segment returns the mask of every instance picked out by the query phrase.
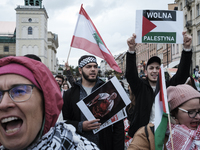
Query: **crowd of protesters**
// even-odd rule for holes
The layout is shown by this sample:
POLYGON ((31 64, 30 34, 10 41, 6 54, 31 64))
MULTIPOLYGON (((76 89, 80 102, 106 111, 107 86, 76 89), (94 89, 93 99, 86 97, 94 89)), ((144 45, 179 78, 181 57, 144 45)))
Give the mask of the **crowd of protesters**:
MULTIPOLYGON (((109 126, 94 134, 93 130, 100 128, 100 119, 87 120, 83 113, 76 104, 89 95, 98 88, 102 86, 105 82, 98 77, 98 66, 96 58, 92 55, 82 55, 78 61, 79 72, 81 76, 80 80, 75 81, 71 73, 68 62, 65 63, 67 76, 59 75, 53 76, 48 68, 42 63, 40 58, 34 55, 30 54, 23 56, 13 56, 0 59, 0 118, 1 122, 0 127, 0 137, 1 149, 80 149, 96 150, 94 149, 109 150, 123 150, 125 147, 125 141, 124 122, 121 120, 109 126)), ((192 56, 192 51, 191 47, 192 37, 183 31, 183 49, 179 66, 177 72, 171 79, 166 82, 168 100, 171 116, 171 132, 168 125, 166 129, 166 135, 163 140, 163 144, 164 149, 200 149, 200 129, 199 125, 200 121, 200 94, 195 84, 195 80, 190 75, 190 67, 192 56)), ((128 46, 126 68, 126 72, 125 76, 128 83, 128 89, 124 88, 124 83, 120 81, 123 88, 129 96, 131 103, 126 107, 127 117, 129 125, 128 136, 133 139, 129 146, 127 146, 128 150, 146 149, 155 150, 154 132, 155 114, 155 96, 156 84, 161 63, 161 59, 156 56, 151 57, 147 62, 146 69, 146 75, 140 76, 138 75, 136 63, 136 46, 135 39, 138 37, 134 34, 127 41, 128 46)), ((103 105, 105 112, 104 116, 112 110, 111 102, 104 100, 106 105, 103 105)), ((200 77, 197 68, 194 73, 196 77, 200 77)), ((98 103, 97 99, 92 104, 98 103)))

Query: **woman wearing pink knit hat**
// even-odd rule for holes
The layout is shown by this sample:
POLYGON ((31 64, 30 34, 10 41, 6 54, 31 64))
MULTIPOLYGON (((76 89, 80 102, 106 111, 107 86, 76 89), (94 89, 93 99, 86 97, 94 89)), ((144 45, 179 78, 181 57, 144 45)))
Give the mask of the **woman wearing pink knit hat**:
MULTIPOLYGON (((172 128, 173 146, 174 150, 195 150, 200 149, 200 125, 199 127, 200 119, 200 93, 197 91, 192 87, 186 84, 181 84, 183 85, 171 86, 167 88, 167 93, 168 101, 170 109, 171 116, 173 119, 174 124, 171 124, 172 128)), ((155 149, 154 138, 154 126, 151 122, 148 125, 139 129, 134 136, 132 142, 129 146, 128 150, 135 150, 139 149, 148 150, 153 150, 155 149)), ((167 129, 166 136, 164 143, 164 149, 170 150, 172 149, 171 138, 169 135, 170 134, 169 129, 167 129)))
POLYGON ((55 150, 66 149, 78 150, 87 149, 99 149, 95 144, 89 141, 85 138, 77 134, 74 127, 63 122, 56 123, 58 117, 62 108, 63 100, 57 83, 55 79, 50 71, 42 62, 38 61, 25 57, 19 56, 15 57, 11 56, 12 57, 8 57, 0 59, 0 131, 0 143, 2 144, 0 147, 1 150, 15 150, 28 149, 26 150, 51 149, 55 150))

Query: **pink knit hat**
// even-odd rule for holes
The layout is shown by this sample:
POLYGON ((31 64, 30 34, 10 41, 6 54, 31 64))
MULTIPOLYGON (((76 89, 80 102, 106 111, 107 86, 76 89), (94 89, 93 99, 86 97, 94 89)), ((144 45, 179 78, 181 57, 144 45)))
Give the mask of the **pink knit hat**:
POLYGON ((41 90, 41 87, 40 86, 34 77, 32 72, 27 68, 19 64, 13 63, 0 67, 0 75, 7 74, 17 74, 22 76, 26 78, 32 82, 36 87, 37 85, 37 88, 41 90))
POLYGON ((170 111, 174 110, 174 109, 182 104, 187 101, 194 98, 200 98, 200 93, 194 89, 194 88, 189 85, 185 84, 181 84, 183 85, 171 86, 170 85, 167 89, 168 102, 170 107, 170 111))

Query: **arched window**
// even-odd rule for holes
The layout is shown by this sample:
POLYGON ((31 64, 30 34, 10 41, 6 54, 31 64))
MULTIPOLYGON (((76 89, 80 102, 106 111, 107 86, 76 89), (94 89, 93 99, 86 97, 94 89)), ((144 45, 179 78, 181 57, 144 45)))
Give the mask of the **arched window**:
POLYGON ((41 6, 39 4, 39 0, 36 0, 36 6, 41 6))
POLYGON ((28 6, 29 5, 28 0, 25 0, 25 6, 28 6))
POLYGON ((28 27, 28 35, 32 35, 32 27, 28 27))
POLYGON ((34 0, 30 0, 30 5, 33 6, 34 6, 34 0))

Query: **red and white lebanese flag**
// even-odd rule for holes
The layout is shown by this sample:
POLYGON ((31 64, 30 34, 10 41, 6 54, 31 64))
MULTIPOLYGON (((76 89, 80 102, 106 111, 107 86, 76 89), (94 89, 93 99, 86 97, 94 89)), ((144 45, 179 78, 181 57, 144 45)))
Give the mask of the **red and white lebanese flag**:
POLYGON ((109 50, 106 46, 98 31, 97 30, 92 21, 82 6, 81 4, 81 8, 80 10, 78 19, 73 37, 71 43, 71 47, 82 49, 88 52, 105 60, 110 66, 112 68, 116 71, 121 73, 121 70, 118 65, 114 59, 114 58, 109 50))
POLYGON ((154 132, 155 138, 155 150, 162 150, 163 148, 164 140, 167 127, 168 119, 169 110, 167 98, 166 86, 165 81, 165 77, 164 73, 163 64, 162 64, 159 71, 159 74, 157 82, 155 94, 156 94, 155 101, 155 120, 154 124, 155 128, 155 134, 154 132))

